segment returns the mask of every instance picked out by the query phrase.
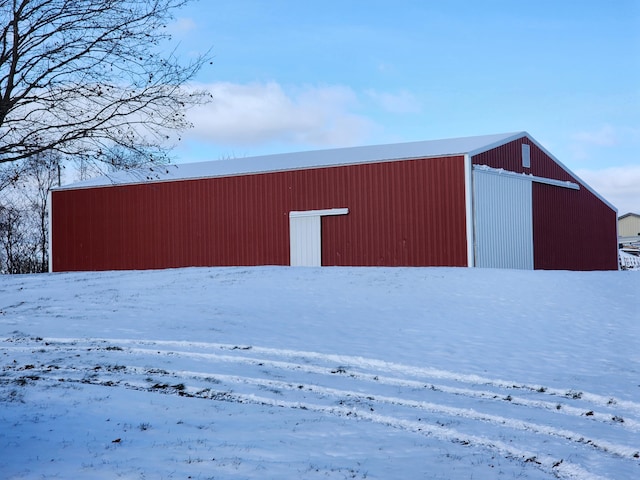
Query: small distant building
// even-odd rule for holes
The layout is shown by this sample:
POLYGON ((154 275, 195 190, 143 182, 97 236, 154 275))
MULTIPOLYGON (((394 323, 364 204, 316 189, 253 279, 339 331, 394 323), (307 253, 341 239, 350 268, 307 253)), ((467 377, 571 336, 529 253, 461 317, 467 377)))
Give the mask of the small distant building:
POLYGON ((640 215, 633 213, 628 213, 618 217, 619 251, 619 258, 620 268, 626 270, 640 270, 640 215))
POLYGON ((127 172, 54 189, 51 194, 50 267, 52 271, 150 269, 195 266, 284 265, 321 266, 448 266, 535 269, 618 270, 617 210, 525 132, 485 136, 293 153, 192 164, 160 166, 135 172, 127 172))
POLYGON ((640 237, 640 215, 635 213, 628 213, 623 215, 618 218, 618 228, 619 236, 624 237, 640 237))

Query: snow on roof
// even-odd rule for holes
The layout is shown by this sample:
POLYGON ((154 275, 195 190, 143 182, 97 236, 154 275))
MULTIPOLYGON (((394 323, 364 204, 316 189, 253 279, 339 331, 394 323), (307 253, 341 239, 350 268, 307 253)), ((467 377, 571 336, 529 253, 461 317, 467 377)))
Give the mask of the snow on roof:
POLYGON ((415 142, 342 148, 279 154, 195 163, 162 165, 127 171, 120 171, 109 175, 64 186, 58 189, 69 189, 183 179, 193 179, 280 171, 407 159, 434 157, 449 155, 475 155, 500 145, 527 135, 526 131, 509 133, 415 142))

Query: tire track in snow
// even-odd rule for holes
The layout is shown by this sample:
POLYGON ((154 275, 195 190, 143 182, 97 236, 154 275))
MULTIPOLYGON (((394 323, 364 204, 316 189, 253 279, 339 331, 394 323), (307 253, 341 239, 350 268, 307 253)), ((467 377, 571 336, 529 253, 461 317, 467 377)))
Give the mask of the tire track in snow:
MULTIPOLYGON (((607 477, 596 475, 576 464, 548 455, 543 455, 517 447, 512 444, 486 437, 464 433, 449 427, 383 415, 352 407, 322 405, 308 402, 295 402, 252 394, 244 394, 210 389, 200 390, 178 385, 164 389, 150 389, 148 385, 133 382, 115 383, 106 383, 95 379, 91 380, 65 380, 71 383, 77 382, 91 385, 130 388, 141 391, 169 394, 176 392, 180 395, 210 400, 260 405, 281 408, 297 409, 356 420, 362 420, 384 425, 389 427, 435 438, 473 448, 482 448, 507 458, 530 464, 539 469, 548 472, 557 478, 571 480, 608 480, 607 477)), ((52 385, 60 381, 51 379, 52 385)))
POLYGON ((245 403, 253 403, 277 407, 309 410, 321 413, 356 419, 365 420, 385 425, 390 427, 437 438, 443 441, 448 441, 468 446, 478 446, 494 452, 508 458, 535 464, 537 468, 551 473, 557 478, 563 479, 598 480, 607 480, 607 478, 593 474, 580 466, 546 455, 537 455, 528 450, 520 449, 508 443, 475 435, 464 434, 454 429, 436 425, 432 425, 376 414, 363 410, 334 406, 330 407, 308 403, 301 404, 252 395, 235 395, 236 400, 245 403))
MULTIPOLYGON (((190 358, 216 364, 242 365, 291 374, 302 373, 307 382, 310 374, 329 382, 339 379, 349 382, 361 382, 411 389, 438 389, 443 393, 475 398, 504 401, 495 392, 430 384, 417 380, 424 377, 511 390, 525 387, 539 395, 557 395, 539 387, 419 367, 415 367, 359 357, 226 344, 120 339, 97 339, 39 338, 18 347, 10 347, 15 351, 32 351, 36 346, 40 353, 67 354, 69 363, 54 371, 45 371, 45 365, 37 369, 55 376, 64 373, 70 376, 69 381, 152 390, 148 384, 137 382, 131 377, 149 375, 175 378, 179 380, 216 381, 216 389, 182 385, 183 389, 171 391, 170 384, 164 393, 176 393, 203 398, 258 403, 286 408, 299 408, 324 413, 363 419, 410 431, 420 432, 465 445, 487 448, 508 457, 528 462, 561 478, 598 478, 577 465, 504 443, 432 424, 373 412, 353 406, 325 405, 316 402, 327 397, 371 402, 378 410, 382 404, 486 423, 496 427, 554 437, 594 448, 600 452, 634 460, 639 454, 633 448, 583 436, 576 432, 503 416, 481 413, 473 410, 379 394, 368 389, 364 392, 300 382, 272 380, 257 377, 182 370, 156 369, 129 364, 133 360, 150 360, 153 364, 159 358, 190 358), (116 360, 124 359, 126 365, 96 370, 96 365, 71 366, 78 363, 78 352, 98 351, 105 359, 116 360), (301 393, 319 398, 294 402, 289 399, 267 397, 250 392, 255 386, 301 393), (228 386, 249 386, 249 392, 230 392, 228 386), (380 376, 380 371, 396 373, 399 377, 380 376), (167 347, 190 349, 178 351, 167 347)), ((578 398, 563 393, 566 399, 620 408, 621 401, 583 392, 578 398)), ((513 396, 509 403, 531 408, 544 408, 552 412, 551 403, 525 399, 514 402, 513 396)), ((620 426, 637 431, 637 423, 628 419, 620 426)), ((627 410, 636 411, 637 403, 625 402, 627 410)), ((584 409, 575 408, 575 412, 583 416, 584 409)), ((590 420, 602 419, 592 412, 590 420)), ((600 414, 604 419, 611 415, 600 414)))
MULTIPOLYGON (((415 380, 393 377, 386 377, 371 373, 365 373, 351 370, 351 366, 347 367, 317 367, 312 365, 270 360, 242 355, 226 355, 175 351, 171 350, 171 355, 185 356, 222 362, 241 363, 249 365, 322 375, 334 375, 338 373, 354 380, 366 381, 380 385, 385 385, 433 391, 466 397, 484 399, 501 402, 507 401, 512 405, 546 409, 551 413, 576 417, 587 417, 591 420, 607 423, 614 423, 622 428, 640 432, 640 422, 626 416, 622 422, 614 420, 624 418, 620 415, 600 413, 586 408, 581 408, 540 400, 531 400, 520 397, 488 391, 465 389, 423 382, 415 380)), ((583 394, 574 399, 588 399, 593 395, 583 394)), ((606 406, 618 405, 617 401, 609 399, 606 406)), ((149 352, 144 349, 131 349, 132 352, 141 353, 149 352)), ((598 407, 602 405, 601 397, 599 402, 594 402, 598 407)), ((572 398, 572 394, 567 394, 562 397, 572 398)), ((245 351, 243 347, 237 350, 245 351)), ((535 393, 546 393, 537 391, 535 393)), ((162 355, 162 351, 157 354, 162 355)), ((579 438, 584 437, 575 435, 579 438)))
MULTIPOLYGON (((370 378, 380 383, 384 380, 397 386, 434 388, 443 392, 491 399, 499 397, 496 392, 472 390, 427 383, 414 378, 448 380, 457 383, 486 386, 506 390, 521 390, 565 400, 577 400, 597 406, 622 410, 640 418, 640 403, 573 389, 561 389, 459 373, 425 367, 411 366, 363 357, 260 347, 245 345, 179 341, 123 339, 92 339, 50 338, 45 341, 50 344, 77 345, 87 341, 95 342, 90 346, 100 348, 101 344, 114 345, 162 346, 205 349, 205 352, 148 349, 131 347, 132 351, 147 352, 151 350, 156 351, 158 355, 168 352, 173 355, 189 356, 195 358, 211 359, 216 358, 222 361, 252 364, 259 363, 277 368, 302 370, 312 373, 324 373, 327 368, 332 369, 341 368, 353 375, 360 375, 362 379, 370 378), (274 360, 262 357, 239 356, 237 352, 261 354, 268 357, 298 359, 304 363, 296 363, 274 360), (403 374, 400 378, 365 374, 367 370, 403 374), (235 352, 234 355, 219 355, 209 352, 215 350, 235 352), (317 367, 310 362, 326 362, 328 367, 317 367)), ((526 406, 532 404, 529 400, 512 396, 510 402, 520 402, 526 406)), ((546 409, 557 410, 557 401, 542 404, 546 409)), ((634 429, 640 427, 640 422, 630 422, 634 429)), ((574 413, 584 414, 583 409, 576 409, 574 413)), ((534 407, 539 405, 534 401, 534 407)))
MULTIPOLYGON (((241 364, 288 371, 324 375, 340 373, 353 379, 383 385, 432 391, 465 397, 483 399, 500 402, 508 401, 512 405, 543 409, 555 414, 577 417, 587 417, 591 420, 606 423, 614 423, 619 427, 640 432, 640 421, 635 420, 627 415, 623 416, 615 413, 601 413, 587 407, 578 407, 542 400, 532 400, 500 392, 456 387, 403 378, 382 376, 377 374, 352 370, 352 366, 317 366, 306 363, 294 363, 240 355, 228 355, 212 353, 136 348, 127 348, 130 353, 160 356, 187 357, 214 361, 222 363, 241 364)), ((635 411, 636 404, 629 402, 587 393, 555 389, 563 400, 581 400, 585 403, 590 403, 599 407, 605 406, 610 409, 614 407, 620 407, 635 411)), ((78 347, 81 340, 71 339, 51 339, 50 345, 66 344, 78 347), (58 344, 57 340, 65 340, 58 344)), ((254 351, 254 348, 217 344, 223 350, 243 352, 254 351)), ((538 394, 556 395, 547 388, 528 389, 538 394)), ((105 347, 98 344, 91 344, 79 348, 104 349, 105 347)), ((332 357, 332 355, 324 355, 310 352, 313 359, 332 357)), ((116 341, 104 340, 97 340, 102 343, 111 345, 116 341)), ((128 340, 124 343, 150 343, 147 341, 132 341, 128 340)), ((450 379, 457 380, 454 374, 450 372, 450 379)), ((517 389, 522 387, 510 386, 506 389, 517 389)), ((187 343, 185 342, 158 342, 162 343, 187 343)), ((271 354, 278 350, 268 349, 271 354)), ((262 350, 255 347, 255 352, 262 350)), ((345 356, 338 357, 344 360, 345 356)), ((412 367, 403 366, 407 369, 412 367)))
MULTIPOLYGON (((502 416, 482 413, 472 409, 453 407, 425 401, 406 400, 402 398, 348 390, 323 387, 316 385, 306 385, 260 378, 228 375, 211 374, 199 372, 183 371, 167 371, 166 375, 179 378, 202 379, 214 379, 222 385, 234 384, 265 387, 282 390, 300 391, 337 398, 347 398, 370 402, 374 404, 381 403, 455 417, 484 422, 503 427, 557 437, 580 444, 584 444, 613 455, 629 459, 638 458, 638 451, 633 448, 595 439, 585 439, 583 435, 569 430, 556 428, 502 416)), ((137 374, 146 374, 147 370, 136 367, 128 367, 137 374)))
MULTIPOLYGON (((393 428, 427 436, 473 448, 483 448, 501 456, 526 463, 530 463, 537 468, 552 474, 557 478, 572 480, 607 480, 607 478, 593 474, 576 464, 548 455, 542 455, 516 446, 512 444, 486 437, 464 433, 458 430, 440 425, 405 419, 380 414, 350 406, 326 405, 308 402, 295 402, 252 394, 245 394, 220 390, 206 389, 202 390, 194 387, 188 387, 183 384, 158 388, 139 382, 120 381, 114 382, 95 377, 90 379, 84 378, 64 379, 64 383, 79 383, 100 386, 132 388, 140 391, 179 395, 210 400, 269 406, 274 407, 304 410, 356 420, 362 420, 380 424, 393 428)), ((84 369, 66 369, 67 372, 83 373, 84 369)), ((60 379, 52 379, 48 381, 53 385, 60 385, 60 379)), ((237 382, 247 381, 247 379, 236 378, 237 382)), ((335 391, 341 394, 350 394, 345 391, 335 391)), ((120 376, 125 374, 124 370, 119 370, 120 376)))
MULTIPOLYGON (((628 416, 600 413, 583 407, 579 408, 540 400, 532 400, 496 392, 460 388, 428 383, 410 379, 384 376, 352 370, 354 363, 359 366, 377 365, 389 363, 370 359, 358 362, 353 362, 348 366, 317 366, 306 363, 294 363, 240 355, 223 355, 211 353, 192 352, 169 350, 130 348, 129 352, 138 354, 165 355, 196 358, 228 363, 242 364, 282 370, 323 375, 340 373, 354 380, 366 381, 382 385, 428 390, 473 398, 479 398, 503 402, 507 401, 512 405, 546 409, 550 412, 577 417, 587 416, 590 420, 608 423, 615 422, 618 426, 635 431, 640 430, 640 423, 628 416)), ((167 344, 183 346, 195 345, 210 348, 214 346, 220 350, 246 352, 250 350, 254 353, 265 351, 274 357, 282 350, 209 343, 135 340, 125 339, 118 342, 126 344, 142 344, 154 346, 167 344)), ((93 339, 88 342, 83 339, 54 338, 43 341, 50 346, 72 346, 73 348, 102 349, 123 348, 112 346, 116 339, 93 339)), ((604 397, 586 393, 574 394, 569 390, 562 398, 586 401, 592 401, 595 405, 611 407, 637 407, 633 403, 610 398, 605 402, 604 397)), ((326 360, 362 360, 362 357, 354 357, 319 354, 315 352, 285 351, 284 358, 290 358, 294 352, 296 357, 326 360)), ((421 369, 402 365, 393 364, 393 370, 403 369, 412 373, 421 369)), ((536 393, 548 393, 547 389, 537 388, 536 393)), ((447 372, 452 380, 459 379, 453 373, 447 372)))

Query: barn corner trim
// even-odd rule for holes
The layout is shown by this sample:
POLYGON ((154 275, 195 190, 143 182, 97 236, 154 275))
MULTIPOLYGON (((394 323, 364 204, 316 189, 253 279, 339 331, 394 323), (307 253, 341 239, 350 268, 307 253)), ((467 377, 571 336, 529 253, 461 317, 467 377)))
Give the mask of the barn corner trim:
POLYGON ((47 201, 49 206, 47 216, 48 240, 47 238, 48 246, 48 272, 51 273, 53 272, 53 246, 52 223, 52 216, 53 212, 52 203, 52 192, 50 189, 47 194, 47 201))
POLYGON ((472 175, 473 167, 470 154, 464 154, 465 186, 465 216, 466 228, 467 250, 467 266, 472 269, 475 265, 474 229, 473 190, 473 179, 472 175))

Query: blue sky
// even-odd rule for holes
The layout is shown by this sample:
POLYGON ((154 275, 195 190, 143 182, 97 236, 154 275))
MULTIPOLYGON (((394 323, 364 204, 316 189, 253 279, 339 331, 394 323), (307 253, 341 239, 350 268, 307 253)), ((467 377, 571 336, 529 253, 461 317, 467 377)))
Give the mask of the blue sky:
POLYGON ((562 162, 600 192, 623 213, 640 210, 640 8, 640 0, 435 1, 329 0, 318 1, 200 0, 179 11, 171 32, 184 58, 212 49, 213 63, 200 72, 196 83, 212 92, 215 100, 188 113, 195 127, 185 135, 175 152, 177 162, 212 160, 292 151, 446 138, 526 130, 562 162))

